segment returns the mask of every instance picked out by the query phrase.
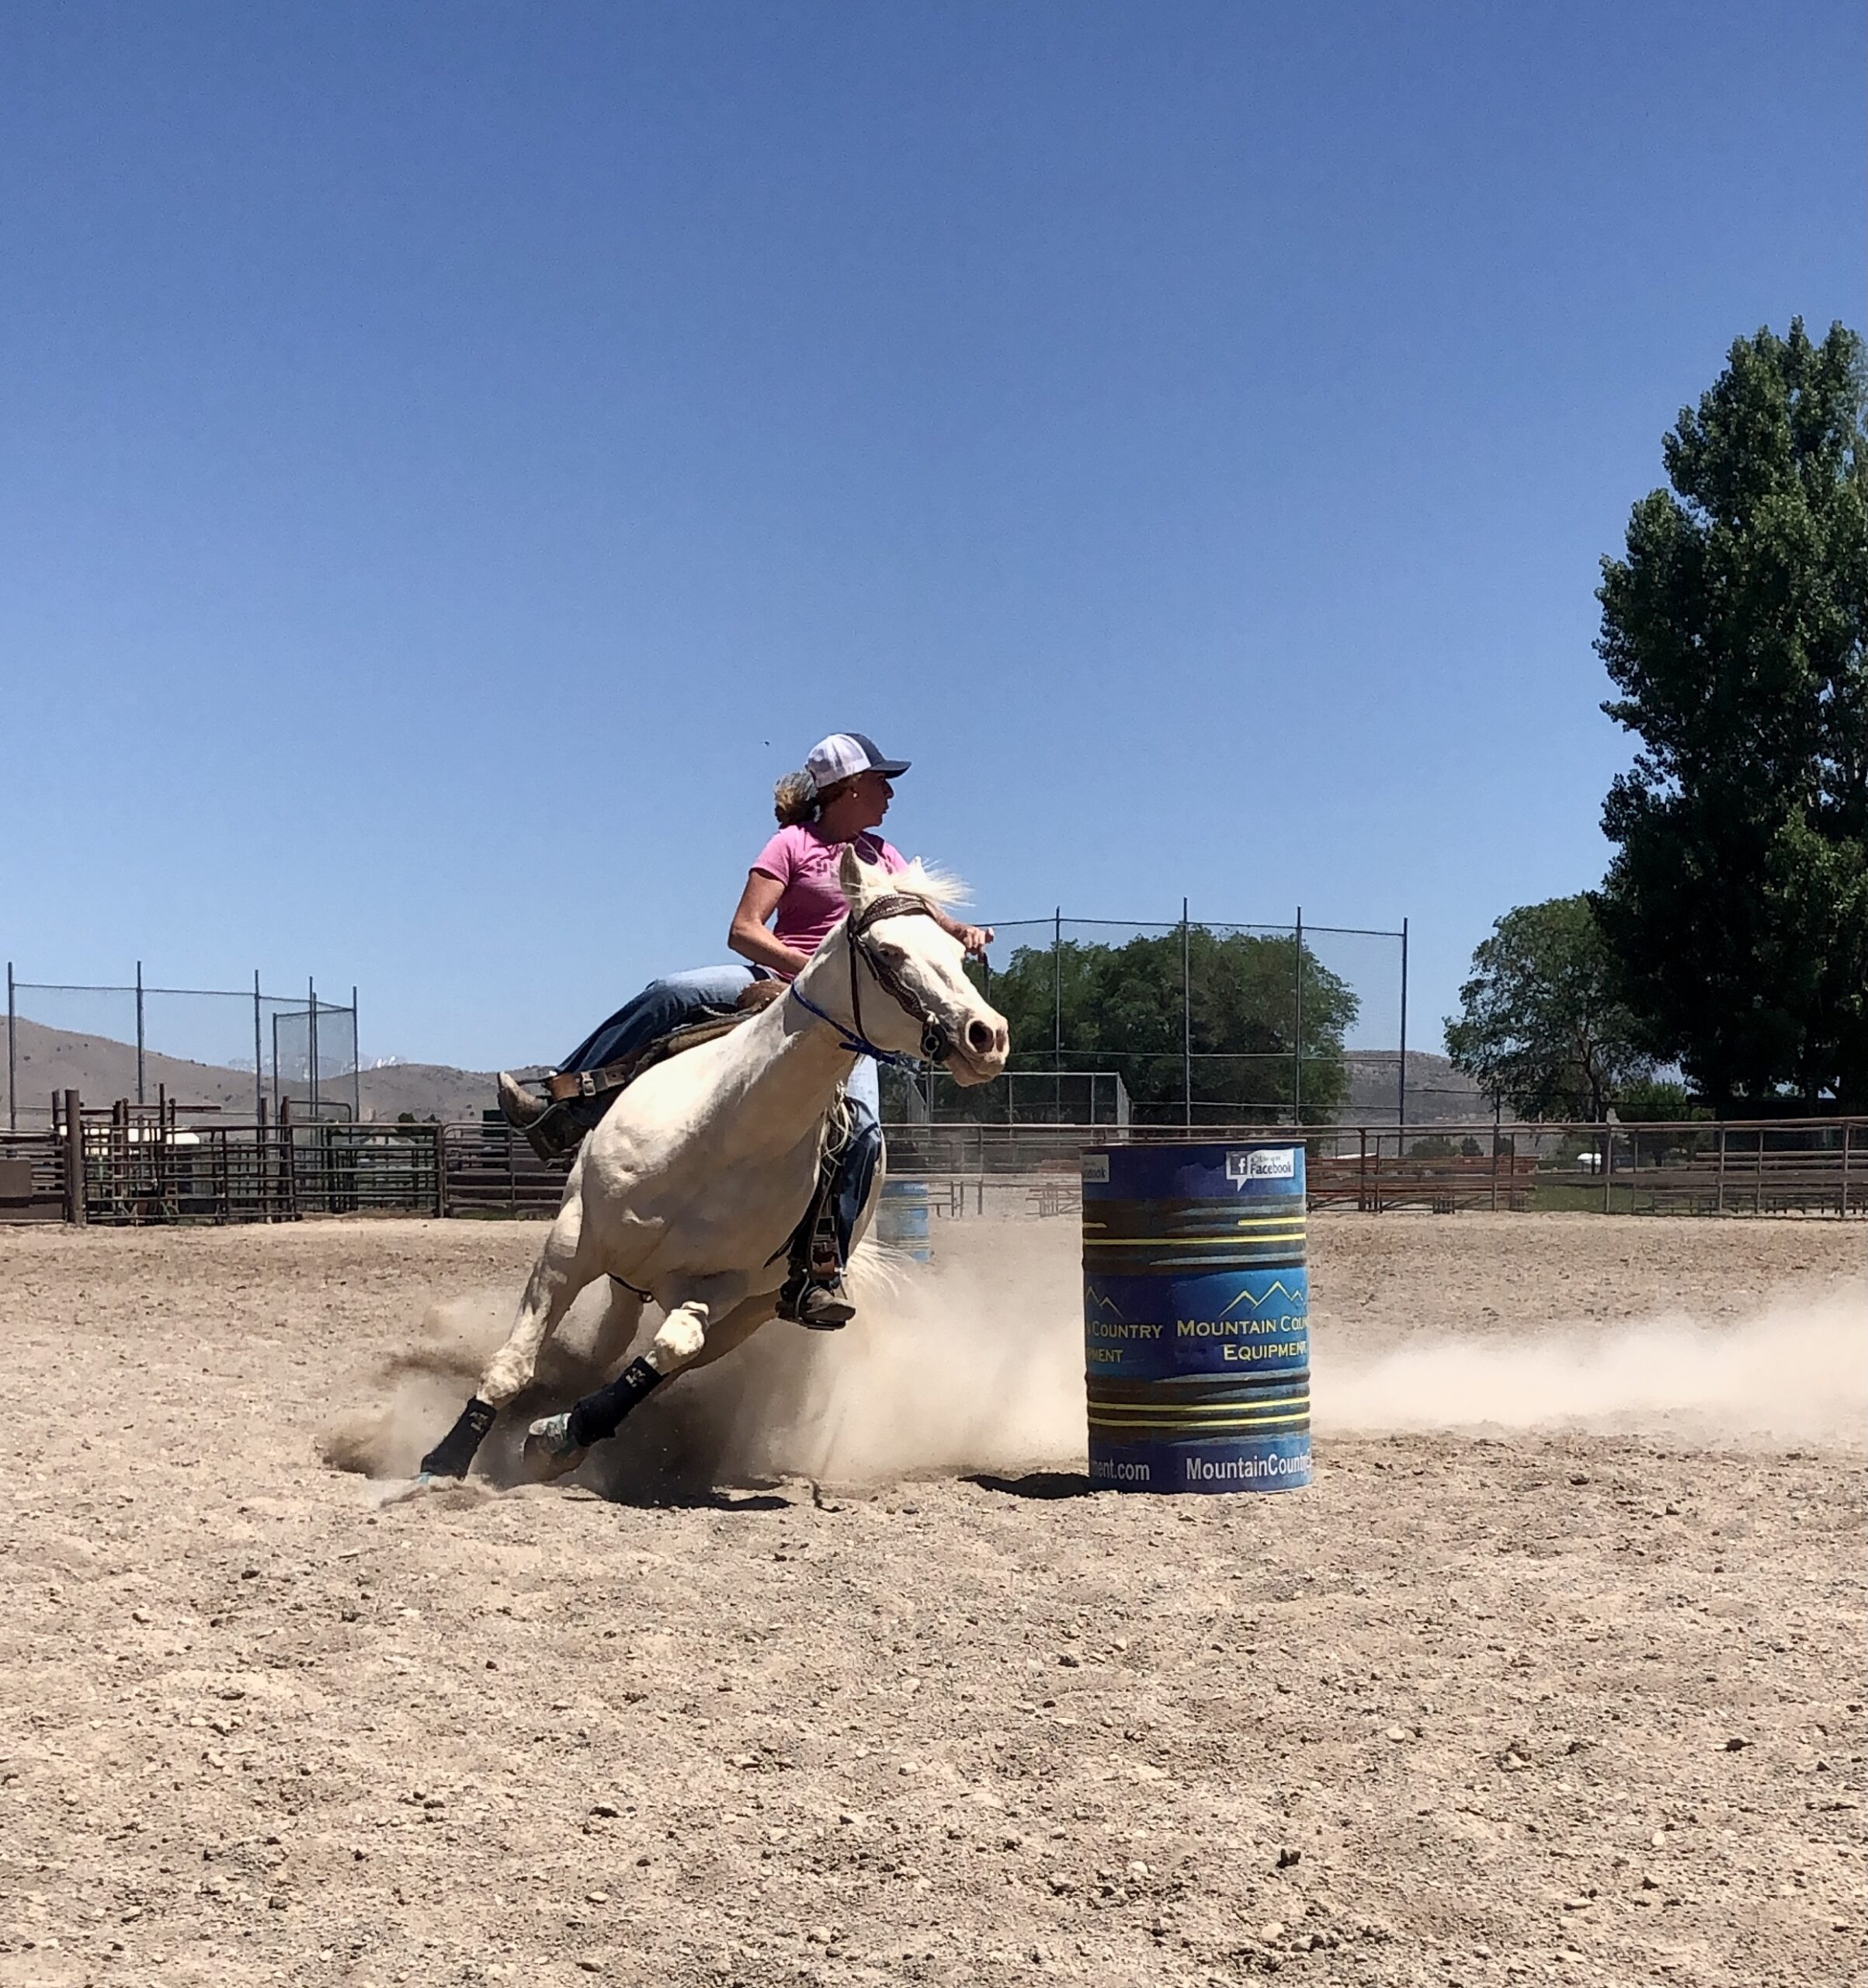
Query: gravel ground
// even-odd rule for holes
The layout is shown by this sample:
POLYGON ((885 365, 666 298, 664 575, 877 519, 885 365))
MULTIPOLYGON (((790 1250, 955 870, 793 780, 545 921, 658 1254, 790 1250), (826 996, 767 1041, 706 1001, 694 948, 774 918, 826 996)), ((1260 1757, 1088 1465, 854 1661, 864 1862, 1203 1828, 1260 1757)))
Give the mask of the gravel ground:
POLYGON ((418 1449, 445 1424, 452 1382, 412 1393, 405 1356, 431 1304, 517 1284, 542 1232, 519 1225, 379 1222, 203 1232, 0 1231, 0 1460, 12 1520, 0 1541, 0 1983, 1237 1983, 1279 1972, 1302 1983, 1859 1982, 1864 1948, 1863 1518, 1858 1371, 1868 1333, 1859 1223, 1471 1217, 1322 1218, 1313 1229, 1320 1423, 1318 1482, 1307 1493, 1171 1500, 1086 1491, 1072 1434, 1073 1238, 1068 1222, 941 1225, 937 1272, 785 1378, 799 1334, 717 1369, 713 1417, 685 1430, 678 1386, 647 1405, 611 1491, 474 1484, 404 1504, 325 1458, 418 1449), (1537 1427, 1538 1395, 1594 1336, 1608 1352, 1564 1427, 1537 1427), (992 1336, 940 1340, 927 1322, 983 1312, 992 1336), (791 1445, 760 1436, 761 1402, 805 1430, 791 1445), (1677 1312, 1705 1329, 1669 1340, 1647 1322, 1677 1312))

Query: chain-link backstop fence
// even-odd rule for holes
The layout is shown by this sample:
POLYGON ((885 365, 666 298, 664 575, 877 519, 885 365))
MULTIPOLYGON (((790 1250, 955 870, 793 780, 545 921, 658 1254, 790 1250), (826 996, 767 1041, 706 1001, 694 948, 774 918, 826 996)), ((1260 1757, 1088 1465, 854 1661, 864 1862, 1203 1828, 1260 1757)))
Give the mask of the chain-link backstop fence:
POLYGON ((9 964, 5 1025, 6 1124, 10 1129, 50 1123, 55 1098, 75 1089, 87 1104, 172 1103, 181 1109, 248 1119, 276 1112, 289 1099, 295 1112, 328 1118, 361 1115, 355 990, 349 1004, 326 1001, 311 984, 296 996, 266 993, 256 974, 252 987, 238 990, 167 988, 144 984, 140 966, 134 981, 118 986, 42 983, 19 978, 9 964))
POLYGON ((1115 1123, 1113 1086, 1108 1116, 1095 1107, 1095 1083, 1120 1080, 1123 1122, 1145 1126, 1403 1121, 1421 1100, 1408 1097, 1407 1048, 1408 932, 1313 926, 1299 914, 1286 926, 1182 919, 1151 923, 1072 919, 1057 911, 1048 919, 996 922, 995 963, 975 976, 1011 1024, 1012 1069, 999 1083, 964 1091, 938 1079, 926 1093, 927 1116, 936 1121, 1115 1123), (1096 1115, 1073 1120, 1064 1114, 1077 1097, 1096 1115), (1046 1076, 1052 1080, 1052 1109, 1043 1109, 1046 1076))

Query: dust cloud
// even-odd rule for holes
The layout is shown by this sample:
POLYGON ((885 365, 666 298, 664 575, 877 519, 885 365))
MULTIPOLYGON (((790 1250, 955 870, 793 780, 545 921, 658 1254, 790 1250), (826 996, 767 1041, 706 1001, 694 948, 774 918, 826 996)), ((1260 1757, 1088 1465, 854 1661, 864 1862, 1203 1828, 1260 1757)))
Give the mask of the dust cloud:
POLYGON ((1009 1471, 1082 1457, 1085 1427, 1080 1303, 1074 1280, 1061 1290, 1050 1256, 1020 1248, 1019 1226, 1007 1223, 1002 1243, 984 1260, 943 1260, 929 1267, 859 1253, 856 1293, 862 1309, 853 1326, 835 1336, 805 1335, 785 1327, 766 1328, 744 1352, 700 1378, 721 1397, 741 1396, 728 1449, 755 1468, 844 1483, 949 1470, 1009 1471), (742 1356, 748 1361, 743 1381, 731 1371, 742 1356))
MULTIPOLYGON (((755 1484, 793 1475, 845 1485, 935 1472, 1010 1470, 1082 1455, 1084 1426, 1080 1326, 1074 1284, 1060 1284, 1050 1258, 1020 1249, 1012 1225, 989 1258, 921 1266, 870 1243, 859 1248, 849 1278, 859 1315, 845 1331, 823 1335, 775 1321, 716 1365, 689 1371, 634 1411, 620 1437, 582 1466, 583 1481, 620 1498, 682 1495, 712 1484, 755 1484)), ((517 1294, 484 1289, 431 1308, 415 1343, 361 1379, 359 1405, 340 1416, 318 1440, 321 1455, 334 1467, 375 1477, 408 1477, 472 1392, 484 1362, 509 1329, 517 1294)), ((482 1450, 477 1468, 498 1483, 516 1481, 526 1423, 585 1393, 620 1363, 595 1357, 606 1301, 601 1286, 582 1297, 542 1360, 538 1383, 504 1416, 482 1450)), ((633 1343, 640 1352, 659 1319, 651 1309, 633 1343)))
MULTIPOLYGON (((843 1333, 816 1335, 776 1321, 715 1366, 690 1371, 651 1397, 582 1469, 582 1481, 613 1497, 648 1501, 798 1477, 847 1486, 946 1472, 1082 1467, 1085 1426, 1080 1312, 1074 1249, 1061 1225, 1009 1222, 936 1226, 935 1265, 918 1266, 866 1243, 851 1274, 859 1317, 843 1333)), ((1868 1298, 1831 1289, 1798 1298, 1783 1296, 1745 1320, 1710 1326, 1682 1316, 1571 1326, 1539 1321, 1383 1349, 1380 1319, 1351 1326, 1320 1318, 1313 1345, 1314 1427, 1320 1437, 1569 1429, 1661 1435, 1683 1443, 1868 1442, 1868 1298)), ((512 1317, 516 1293, 483 1290, 432 1309, 415 1343, 363 1380, 358 1407, 326 1431, 320 1446, 328 1462, 375 1477, 406 1477, 456 1416, 512 1317)), ((537 1385, 505 1415, 482 1450, 477 1472, 496 1486, 519 1479, 519 1448, 529 1420, 568 1404, 621 1364, 616 1343, 603 1347, 604 1286, 582 1298, 543 1361, 537 1385)), ((640 1351, 657 1322, 651 1310, 634 1344, 640 1351)))
MULTIPOLYGON (((318 1453, 334 1468, 375 1477, 412 1476, 423 1454, 450 1427, 472 1392, 486 1360, 503 1340, 516 1309, 516 1293, 487 1288, 432 1305, 422 1319, 416 1340, 359 1379, 358 1405, 343 1411, 318 1437, 318 1453)), ((540 1395, 553 1385, 575 1388, 595 1372, 590 1348, 600 1304, 580 1304, 541 1364, 540 1395)))
POLYGON ((1313 1357, 1313 1427, 1320 1435, 1581 1427, 1609 1433, 1642 1433, 1706 1441, 1868 1442, 1868 1296, 1860 1292, 1783 1300, 1740 1323, 1709 1327, 1684 1317, 1417 1344, 1373 1357, 1313 1357))

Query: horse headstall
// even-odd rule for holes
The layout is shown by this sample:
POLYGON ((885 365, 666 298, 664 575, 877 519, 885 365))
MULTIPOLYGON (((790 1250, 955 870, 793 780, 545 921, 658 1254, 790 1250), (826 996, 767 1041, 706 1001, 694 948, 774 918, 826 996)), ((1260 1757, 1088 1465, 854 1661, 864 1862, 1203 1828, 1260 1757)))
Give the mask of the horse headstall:
POLYGON ((922 898, 895 892, 874 899, 858 913, 852 911, 847 923, 850 951, 852 1011, 856 1036, 866 1041, 862 1020, 859 957, 879 985, 909 1017, 922 1024, 920 1054, 928 1062, 945 1063, 956 1047, 950 1031, 904 984, 898 971, 869 940, 870 927, 885 918, 909 916, 935 916, 932 907, 922 898))

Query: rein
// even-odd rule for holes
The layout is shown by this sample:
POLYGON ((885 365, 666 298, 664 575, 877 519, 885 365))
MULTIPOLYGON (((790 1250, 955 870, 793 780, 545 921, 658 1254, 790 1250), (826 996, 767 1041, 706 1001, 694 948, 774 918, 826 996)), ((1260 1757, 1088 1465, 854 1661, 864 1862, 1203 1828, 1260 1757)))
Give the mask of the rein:
POLYGON ((912 1069, 917 1058, 882 1048, 870 1040, 863 1030, 859 962, 867 966, 877 983, 910 1017, 922 1024, 921 1060, 944 1063, 954 1046, 948 1030, 907 987, 868 939, 869 927, 884 918, 903 916, 933 916, 932 908, 921 898, 897 893, 875 899, 859 916, 852 912, 847 921, 852 1026, 848 1029, 800 992, 795 980, 790 985, 789 992, 809 1012, 826 1022, 837 1032, 842 1048, 891 1068, 912 1069))

